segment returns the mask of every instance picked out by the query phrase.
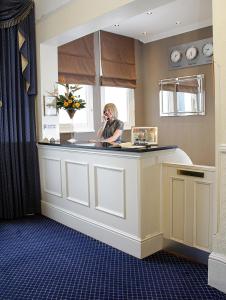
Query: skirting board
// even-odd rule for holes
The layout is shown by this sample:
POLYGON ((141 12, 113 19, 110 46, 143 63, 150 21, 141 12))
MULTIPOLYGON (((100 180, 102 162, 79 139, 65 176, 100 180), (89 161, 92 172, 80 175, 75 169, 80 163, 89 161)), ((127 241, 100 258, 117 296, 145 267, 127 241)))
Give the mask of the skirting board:
POLYGON ((47 217, 65 225, 80 232, 109 245, 122 251, 138 258, 143 258, 148 256, 162 249, 163 239, 162 233, 157 234, 149 237, 143 240, 141 240, 135 236, 130 235, 126 233, 113 228, 76 214, 70 211, 66 210, 54 205, 44 201, 42 201, 42 214, 47 217))
POLYGON ((208 284, 213 287, 225 293, 226 293, 226 256, 222 254, 217 254, 219 253, 212 252, 209 257, 208 266, 208 284))

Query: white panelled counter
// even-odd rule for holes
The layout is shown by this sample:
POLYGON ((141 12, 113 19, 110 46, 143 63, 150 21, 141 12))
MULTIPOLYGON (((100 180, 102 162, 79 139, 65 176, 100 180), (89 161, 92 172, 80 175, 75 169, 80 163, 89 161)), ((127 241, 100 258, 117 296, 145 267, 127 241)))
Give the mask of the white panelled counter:
POLYGON ((39 151, 40 169, 42 192, 42 214, 92 237, 139 258, 145 257, 163 248, 162 196, 161 186, 162 170, 162 162, 192 165, 191 159, 183 151, 175 146, 169 146, 133 149, 112 148, 105 144, 80 143, 74 144, 53 144, 39 143, 38 147, 39 151))

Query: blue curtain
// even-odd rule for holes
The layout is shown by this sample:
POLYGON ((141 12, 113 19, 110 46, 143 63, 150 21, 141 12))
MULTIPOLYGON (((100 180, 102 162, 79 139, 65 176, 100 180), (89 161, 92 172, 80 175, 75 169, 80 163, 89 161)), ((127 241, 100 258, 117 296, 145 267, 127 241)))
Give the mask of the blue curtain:
POLYGON ((21 217, 30 214, 40 213, 40 183, 35 131, 35 106, 36 84, 35 28, 34 9, 34 5, 32 1, 28 0, 1 0, 0 3, 0 219, 11 219, 21 217))

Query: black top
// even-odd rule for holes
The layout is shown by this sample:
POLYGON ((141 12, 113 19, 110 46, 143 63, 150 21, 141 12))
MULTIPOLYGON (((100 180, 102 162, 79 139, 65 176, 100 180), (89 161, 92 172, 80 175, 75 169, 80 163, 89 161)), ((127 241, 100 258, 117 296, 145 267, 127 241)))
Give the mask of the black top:
MULTIPOLYGON (((113 135, 117 129, 122 130, 123 130, 124 126, 124 123, 121 121, 117 119, 116 119, 112 121, 110 121, 108 120, 102 134, 103 138, 106 139, 112 136, 113 136, 113 135)), ((116 142, 120 142, 121 140, 121 136, 115 141, 116 142)))
POLYGON ((94 143, 85 141, 84 142, 80 141, 73 143, 66 142, 62 143, 57 142, 50 144, 52 143, 46 142, 40 142, 37 144, 55 146, 59 146, 73 148, 79 148, 100 150, 108 150, 124 152, 129 152, 140 153, 156 151, 163 150, 174 149, 178 147, 176 145, 156 146, 145 146, 141 148, 123 148, 119 145, 113 145, 109 143, 105 142, 98 142, 94 143))

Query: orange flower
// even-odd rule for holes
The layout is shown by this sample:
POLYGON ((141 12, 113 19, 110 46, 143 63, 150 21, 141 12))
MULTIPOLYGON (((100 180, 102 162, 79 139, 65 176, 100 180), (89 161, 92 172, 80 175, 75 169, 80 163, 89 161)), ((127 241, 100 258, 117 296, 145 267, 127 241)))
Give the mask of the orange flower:
POLYGON ((79 108, 80 107, 80 103, 78 102, 76 102, 75 105, 76 108, 79 108))
POLYGON ((72 100, 68 100, 68 103, 71 104, 72 102, 72 100))
POLYGON ((69 105, 67 101, 64 101, 64 106, 67 107, 69 106, 67 105, 69 105))

